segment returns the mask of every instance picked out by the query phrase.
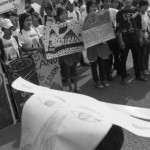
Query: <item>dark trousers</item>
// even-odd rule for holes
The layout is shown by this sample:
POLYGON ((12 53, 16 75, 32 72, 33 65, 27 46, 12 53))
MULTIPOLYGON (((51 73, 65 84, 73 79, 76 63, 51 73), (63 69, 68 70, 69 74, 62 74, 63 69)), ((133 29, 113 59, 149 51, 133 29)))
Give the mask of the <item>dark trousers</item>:
POLYGON ((95 83, 96 83, 101 80, 102 81, 106 80, 106 73, 107 75, 109 71, 109 67, 108 62, 110 61, 102 59, 99 57, 98 58, 95 62, 91 62, 91 66, 92 76, 95 83), (98 71, 97 69, 98 66, 98 71), (99 69, 99 74, 98 72, 99 69))
POLYGON ((141 69, 142 71, 147 70, 148 70, 149 57, 150 51, 150 45, 146 45, 144 44, 141 48, 141 69))
POLYGON ((114 53, 110 55, 109 64, 109 68, 111 69, 114 64, 114 69, 116 69, 119 74, 120 72, 120 50, 118 42, 118 38, 114 38, 116 39, 113 39, 107 42, 111 51, 114 53))
POLYGON ((135 34, 132 34, 128 35, 122 35, 125 46, 125 49, 122 49, 121 52, 121 76, 122 78, 126 78, 126 63, 129 51, 131 49, 133 61, 134 69, 136 78, 137 76, 138 78, 141 74, 140 56, 140 47, 137 35, 135 34))

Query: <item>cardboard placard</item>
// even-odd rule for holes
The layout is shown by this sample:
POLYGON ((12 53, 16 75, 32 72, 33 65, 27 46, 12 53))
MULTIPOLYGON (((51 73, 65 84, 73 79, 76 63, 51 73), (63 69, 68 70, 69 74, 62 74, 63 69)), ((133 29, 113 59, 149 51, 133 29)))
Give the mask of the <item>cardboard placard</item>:
POLYGON ((3 12, 7 12, 11 10, 15 9, 15 6, 12 4, 18 0, 0 0, 0 14, 5 13, 3 12))
MULTIPOLYGON (((32 58, 24 57, 20 58, 19 58, 11 62, 7 68, 5 66, 6 70, 8 79, 10 83, 10 84, 16 79, 19 77, 21 77, 27 80, 31 81, 31 82, 36 84, 39 85, 39 83, 37 75, 35 68, 34 62, 32 58)), ((24 104, 28 99, 31 95, 30 93, 22 92, 16 90, 12 88, 12 92, 17 109, 20 116, 21 116, 22 110, 24 104)))
POLYGON ((102 43, 114 38, 115 38, 115 36, 112 25, 110 18, 110 15, 108 11, 105 11, 103 10, 96 13, 89 14, 85 19, 83 24, 83 28, 82 32, 83 40, 85 47, 86 48, 91 47, 100 43, 102 43))
POLYGON ((38 75, 39 83, 41 86, 48 87, 53 89, 62 90, 62 84, 60 72, 60 67, 58 62, 58 58, 55 58, 47 60, 45 54, 41 53, 38 52, 33 55, 33 57, 35 64, 37 75, 38 75))
POLYGON ((15 120, 14 114, 11 104, 8 92, 7 90, 5 81, 3 71, 2 73, 1 63, 0 66, 0 130, 4 129, 14 124, 15 124, 16 121, 15 120))
POLYGON ((43 38, 46 54, 47 59, 50 59, 66 55, 74 53, 83 51, 84 50, 82 38, 82 27, 83 23, 81 19, 80 21, 76 21, 68 22, 60 24, 56 24, 50 25, 48 22, 47 24, 45 32, 44 30, 44 34, 43 38))

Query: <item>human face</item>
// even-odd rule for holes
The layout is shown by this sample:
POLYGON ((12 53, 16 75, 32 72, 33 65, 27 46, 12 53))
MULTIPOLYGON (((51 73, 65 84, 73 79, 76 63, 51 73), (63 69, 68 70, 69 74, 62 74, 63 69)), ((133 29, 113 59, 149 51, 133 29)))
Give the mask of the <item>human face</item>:
POLYGON ((14 26, 14 28, 17 28, 18 26, 18 21, 16 17, 14 16, 12 16, 9 18, 14 26))
POLYGON ((36 25, 38 22, 37 17, 33 15, 31 15, 32 22, 33 26, 37 26, 36 25))
POLYGON ((118 7, 119 1, 120 0, 115 0, 111 3, 111 7, 116 8, 118 7))
POLYGON ((24 28, 30 28, 32 24, 32 20, 30 15, 29 17, 26 18, 24 22, 24 28))
POLYGON ((45 11, 48 16, 51 16, 52 12, 52 8, 48 7, 47 8, 46 6, 45 11))
POLYGON ((132 4, 132 0, 123 0, 124 5, 125 7, 133 5, 132 4))
POLYGON ((8 29, 4 28, 3 31, 5 36, 11 36, 12 35, 12 31, 13 27, 11 27, 8 29))
POLYGON ((140 9, 142 13, 145 13, 147 11, 148 7, 148 5, 144 6, 141 6, 140 9))
POLYGON ((98 9, 96 5, 97 4, 92 4, 90 8, 90 13, 96 12, 97 8, 98 9))
POLYGON ((69 11, 72 12, 73 12, 74 8, 74 4, 72 4, 68 2, 68 5, 67 6, 69 11))
POLYGON ((60 22, 65 22, 67 19, 67 15, 66 11, 63 11, 61 15, 59 17, 60 22))
POLYGON ((111 1, 109 0, 104 0, 103 4, 104 8, 105 9, 109 9, 110 7, 110 5, 111 1))

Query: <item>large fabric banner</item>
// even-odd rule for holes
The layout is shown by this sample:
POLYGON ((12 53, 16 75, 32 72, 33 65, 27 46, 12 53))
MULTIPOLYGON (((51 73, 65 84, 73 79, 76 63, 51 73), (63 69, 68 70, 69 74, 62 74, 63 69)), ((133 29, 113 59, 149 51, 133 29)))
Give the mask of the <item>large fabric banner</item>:
POLYGON ((71 150, 94 150, 107 134, 111 128, 113 124, 121 127, 139 136, 146 137, 150 137, 150 122, 141 119, 150 119, 150 109, 141 108, 114 104, 102 102, 91 97, 84 95, 61 91, 49 89, 41 86, 37 86, 22 79, 19 78, 11 85, 18 90, 34 93, 34 95, 29 99, 25 105, 23 110, 22 121, 22 130, 20 150, 71 150))
POLYGON ((33 58, 35 63, 36 71, 38 76, 39 82, 41 86, 48 87, 53 89, 62 90, 62 84, 60 72, 60 67, 58 62, 58 58, 51 59, 47 60, 45 54, 41 53, 38 52, 33 55, 33 58))
POLYGON ((82 34, 85 47, 86 48, 105 42, 111 39, 115 38, 115 36, 112 25, 110 18, 110 15, 108 11, 105 11, 103 10, 96 13, 89 14, 85 19, 83 25, 83 27, 82 34))
POLYGON ((5 13, 3 12, 7 12, 11 10, 15 9, 15 6, 12 4, 18 0, 0 0, 0 14, 5 13))
POLYGON ((51 24, 47 23, 46 29, 44 33, 43 38, 45 48, 47 59, 50 59, 66 55, 74 53, 83 51, 84 47, 83 48, 82 33, 82 27, 83 23, 82 20, 80 21, 74 21, 60 24, 56 24, 50 25, 51 24))

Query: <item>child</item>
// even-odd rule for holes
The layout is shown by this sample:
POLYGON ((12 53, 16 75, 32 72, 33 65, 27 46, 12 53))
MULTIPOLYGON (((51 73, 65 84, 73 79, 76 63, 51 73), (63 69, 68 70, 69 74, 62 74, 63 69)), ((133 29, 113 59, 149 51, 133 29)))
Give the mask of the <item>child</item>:
POLYGON ((44 30, 44 26, 42 25, 40 25, 39 21, 40 19, 39 14, 35 12, 32 12, 31 14, 32 24, 35 29, 39 30, 40 34, 43 35, 44 30))
POLYGON ((141 16, 139 10, 136 8, 132 7, 132 0, 124 0, 124 8, 120 10, 117 14, 116 18, 118 34, 120 49, 121 47, 121 79, 122 77, 121 83, 122 85, 126 85, 128 83, 126 77, 127 79, 126 72, 126 63, 128 55, 129 50, 131 49, 132 53, 133 61, 134 65, 135 75, 136 79, 142 81, 147 81, 147 79, 141 75, 141 71, 140 56, 140 46, 144 45, 143 44, 142 29, 141 20, 141 16))
MULTIPOLYGON (((106 76, 106 72, 108 72, 108 61, 109 55, 111 52, 107 44, 106 43, 102 43, 91 47, 87 49, 87 56, 88 58, 91 62, 91 68, 93 79, 96 84, 97 89, 98 88, 109 87, 109 83, 107 81, 106 76), (97 68, 97 64, 99 68, 99 74, 98 76, 97 68)), ((93 13, 97 11, 97 5, 95 1, 88 1, 86 5, 87 14, 93 13)))
MULTIPOLYGON (((69 91, 72 92, 72 91, 77 93, 81 92, 80 91, 77 85, 77 64, 80 59, 80 53, 75 53, 73 54, 72 54, 60 57, 61 72, 63 77, 66 79, 69 87, 69 91), (74 82, 74 89, 73 89, 71 81, 72 78, 74 82)), ((59 23, 63 23, 66 22, 67 18, 67 14, 66 10, 60 7, 57 10, 57 18, 59 22, 59 23)))
POLYGON ((42 51, 44 50, 43 43, 41 38, 42 36, 39 32, 39 31, 31 27, 32 24, 31 15, 27 13, 23 13, 25 14, 21 14, 19 20, 20 28, 19 39, 22 44, 23 51, 30 55, 34 54, 34 52, 38 51, 42 51))
POLYGON ((12 31, 13 25, 9 19, 3 19, 1 22, 1 28, 2 26, 1 30, 2 30, 4 34, 0 41, 1 41, 0 44, 1 59, 5 62, 8 63, 13 60, 19 57, 20 57, 19 50, 19 45, 18 40, 17 38, 12 36, 12 31))

